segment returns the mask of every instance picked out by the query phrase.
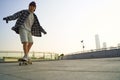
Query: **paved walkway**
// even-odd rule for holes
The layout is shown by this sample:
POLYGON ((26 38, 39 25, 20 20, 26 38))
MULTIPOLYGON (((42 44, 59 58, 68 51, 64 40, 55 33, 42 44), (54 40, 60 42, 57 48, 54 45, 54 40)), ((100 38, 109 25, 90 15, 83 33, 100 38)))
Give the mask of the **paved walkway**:
POLYGON ((0 63, 0 80, 120 80, 120 58, 109 58, 105 59, 86 59, 74 60, 70 60, 52 61, 47 61, 37 62, 33 62, 33 65, 22 66, 18 66, 18 63, 0 63))

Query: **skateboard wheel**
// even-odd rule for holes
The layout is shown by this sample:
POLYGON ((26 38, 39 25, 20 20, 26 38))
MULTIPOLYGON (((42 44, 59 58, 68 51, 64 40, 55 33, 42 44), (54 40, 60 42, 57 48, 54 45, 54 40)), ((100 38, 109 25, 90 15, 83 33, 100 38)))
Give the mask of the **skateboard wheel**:
POLYGON ((28 63, 31 64, 32 66, 32 63, 28 63))
POLYGON ((23 64, 27 65, 29 64, 25 63, 23 64))
POLYGON ((19 63, 19 66, 23 65, 21 64, 23 63, 19 63))

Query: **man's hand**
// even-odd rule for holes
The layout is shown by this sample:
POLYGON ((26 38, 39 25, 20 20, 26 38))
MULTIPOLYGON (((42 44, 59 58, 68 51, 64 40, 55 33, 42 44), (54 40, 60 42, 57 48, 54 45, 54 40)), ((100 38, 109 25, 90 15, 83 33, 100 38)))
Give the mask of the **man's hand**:
POLYGON ((4 21, 5 19, 7 24, 8 23, 8 19, 7 18, 3 18, 4 21))
POLYGON ((47 32, 44 32, 44 34, 47 34, 47 32))

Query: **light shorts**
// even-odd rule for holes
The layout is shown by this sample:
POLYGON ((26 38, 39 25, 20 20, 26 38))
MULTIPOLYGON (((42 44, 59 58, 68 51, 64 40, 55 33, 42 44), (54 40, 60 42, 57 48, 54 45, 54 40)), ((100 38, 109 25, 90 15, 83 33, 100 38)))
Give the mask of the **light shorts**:
POLYGON ((22 27, 21 28, 20 26, 19 31, 21 42, 28 42, 33 43, 32 35, 31 32, 22 27))

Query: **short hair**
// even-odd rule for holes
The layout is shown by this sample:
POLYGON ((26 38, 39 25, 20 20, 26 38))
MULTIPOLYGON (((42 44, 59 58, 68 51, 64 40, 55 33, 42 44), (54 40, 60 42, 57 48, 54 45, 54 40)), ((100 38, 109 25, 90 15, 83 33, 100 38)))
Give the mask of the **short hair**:
POLYGON ((35 6, 36 8, 36 4, 33 0, 29 5, 30 6, 35 6))

